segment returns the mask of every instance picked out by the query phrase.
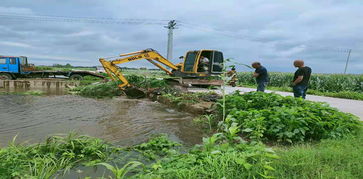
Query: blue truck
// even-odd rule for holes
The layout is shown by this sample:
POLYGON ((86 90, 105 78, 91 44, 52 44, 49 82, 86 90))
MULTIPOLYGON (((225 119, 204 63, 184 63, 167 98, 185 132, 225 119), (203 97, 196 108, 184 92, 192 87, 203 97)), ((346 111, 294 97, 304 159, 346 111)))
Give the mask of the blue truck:
POLYGON ((0 80, 14 80, 18 78, 47 78, 51 77, 62 76, 67 77, 72 80, 79 80, 83 79, 84 76, 92 76, 102 78, 104 78, 104 76, 99 74, 87 71, 54 71, 42 70, 38 70, 33 66, 35 65, 28 64, 28 58, 24 56, 0 56, 0 80))

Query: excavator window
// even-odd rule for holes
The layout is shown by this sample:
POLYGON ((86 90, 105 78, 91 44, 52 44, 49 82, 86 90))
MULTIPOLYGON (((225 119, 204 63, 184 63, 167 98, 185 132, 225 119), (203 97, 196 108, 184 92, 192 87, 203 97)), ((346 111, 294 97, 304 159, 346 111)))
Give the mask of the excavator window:
POLYGON ((184 71, 187 72, 193 72, 193 69, 195 62, 196 57, 197 59, 198 51, 194 51, 192 52, 188 52, 186 56, 186 58, 184 64, 184 71))
POLYGON ((212 73, 221 73, 223 70, 223 53, 218 51, 215 51, 214 54, 214 56, 212 64, 212 73))
POLYGON ((213 58, 213 51, 202 51, 201 56, 200 54, 200 59, 198 59, 198 67, 197 72, 211 73, 210 72, 211 66, 213 58), (202 62, 201 59, 201 57, 207 58, 208 63, 207 64, 202 62))

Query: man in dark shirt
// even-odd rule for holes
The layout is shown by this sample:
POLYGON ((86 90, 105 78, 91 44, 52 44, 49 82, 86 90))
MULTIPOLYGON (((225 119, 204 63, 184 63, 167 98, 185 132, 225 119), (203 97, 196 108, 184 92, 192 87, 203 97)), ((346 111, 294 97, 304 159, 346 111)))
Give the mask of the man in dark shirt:
POLYGON ((264 91, 266 86, 268 82, 268 74, 267 69, 260 64, 260 62, 254 62, 253 64, 252 62, 252 67, 255 68, 255 71, 252 76, 256 78, 257 86, 257 91, 265 92, 264 91))
POLYGON ((295 60, 294 62, 294 66, 298 68, 294 75, 293 81, 292 83, 294 95, 296 97, 301 97, 304 99, 305 99, 307 90, 308 89, 308 85, 312 71, 310 67, 304 66, 304 61, 300 60, 295 60))

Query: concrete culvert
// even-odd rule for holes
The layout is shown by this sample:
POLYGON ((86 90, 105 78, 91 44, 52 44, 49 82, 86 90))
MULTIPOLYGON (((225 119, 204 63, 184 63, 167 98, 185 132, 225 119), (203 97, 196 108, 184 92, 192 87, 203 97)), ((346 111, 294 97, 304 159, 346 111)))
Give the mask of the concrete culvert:
POLYGON ((12 78, 13 77, 9 74, 5 73, 0 73, 0 80, 11 80, 12 78))

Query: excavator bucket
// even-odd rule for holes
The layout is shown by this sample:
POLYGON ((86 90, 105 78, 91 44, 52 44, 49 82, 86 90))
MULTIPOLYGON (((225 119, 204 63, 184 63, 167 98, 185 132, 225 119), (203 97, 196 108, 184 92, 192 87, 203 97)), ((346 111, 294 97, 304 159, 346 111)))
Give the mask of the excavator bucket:
POLYGON ((143 90, 139 88, 131 86, 132 87, 127 87, 124 89, 123 90, 128 98, 137 99, 146 97, 146 92, 143 90))

